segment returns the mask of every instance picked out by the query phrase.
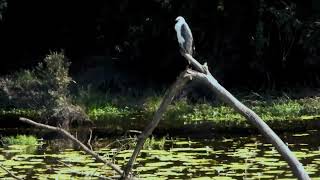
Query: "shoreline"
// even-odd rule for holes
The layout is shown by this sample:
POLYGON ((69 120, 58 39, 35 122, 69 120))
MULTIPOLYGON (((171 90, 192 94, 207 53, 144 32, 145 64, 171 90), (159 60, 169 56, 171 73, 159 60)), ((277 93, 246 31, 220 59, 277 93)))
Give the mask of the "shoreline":
MULTIPOLYGON (((218 132, 230 133, 237 132, 247 132, 254 133, 256 128, 247 123, 246 119, 229 107, 217 101, 211 102, 191 103, 185 99, 179 99, 172 103, 168 108, 155 132, 161 134, 179 132, 184 132, 187 134, 201 132, 213 133, 218 132)), ((113 95, 103 96, 95 94, 82 99, 77 99, 76 103, 83 107, 93 123, 93 125, 89 126, 85 124, 72 124, 72 128, 92 127, 98 129, 104 129, 108 135, 110 133, 120 134, 130 130, 143 130, 151 120, 155 112, 161 101, 162 97, 158 95, 151 95, 141 98, 134 98, 127 96, 111 96, 113 95)), ((254 97, 240 96, 239 100, 259 115, 274 131, 279 132, 300 131, 320 128, 320 97, 307 97, 295 99, 291 99, 287 96, 283 97, 275 97, 271 98, 267 96, 254 97)), ((18 117, 26 117, 37 121, 41 120, 41 111, 18 109, 0 109, 0 113, 1 129, 8 128, 27 128, 28 126, 18 121, 18 117)))
MULTIPOLYGON (((257 129, 253 126, 249 124, 244 120, 239 122, 230 121, 226 121, 222 123, 218 121, 210 120, 196 121, 188 123, 176 125, 171 127, 167 126, 169 120, 162 120, 159 125, 155 130, 154 134, 157 135, 188 136, 209 136, 213 134, 256 134, 258 133, 257 129)), ((105 135, 116 136, 125 134, 128 130, 135 130, 142 131, 147 125, 149 121, 132 121, 129 123, 122 122, 118 120, 115 122, 105 121, 93 121, 94 124, 90 127, 98 134, 102 136, 105 135)), ((309 130, 315 130, 320 129, 320 117, 315 117, 313 118, 300 119, 292 120, 269 120, 265 121, 274 131, 278 133, 295 132, 301 132, 309 130)), ((12 134, 24 132, 30 134, 42 132, 46 132, 46 130, 40 130, 34 129, 29 126, 18 121, 18 117, 9 120, 4 120, 2 115, 0 118, 3 124, 8 124, 10 121, 10 126, 5 126, 0 129, 1 134, 5 134, 7 133, 12 134)), ((81 126, 73 127, 72 126, 71 131, 81 131, 88 128, 87 126, 81 126)))

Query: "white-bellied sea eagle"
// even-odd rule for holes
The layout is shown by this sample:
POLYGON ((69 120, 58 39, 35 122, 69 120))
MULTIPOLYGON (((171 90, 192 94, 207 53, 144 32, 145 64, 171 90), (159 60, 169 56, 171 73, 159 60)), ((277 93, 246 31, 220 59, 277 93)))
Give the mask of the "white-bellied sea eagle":
POLYGON ((193 54, 194 49, 193 38, 192 33, 188 25, 183 17, 179 16, 176 19, 175 29, 177 33, 177 36, 178 42, 180 46, 184 51, 192 56, 193 54))

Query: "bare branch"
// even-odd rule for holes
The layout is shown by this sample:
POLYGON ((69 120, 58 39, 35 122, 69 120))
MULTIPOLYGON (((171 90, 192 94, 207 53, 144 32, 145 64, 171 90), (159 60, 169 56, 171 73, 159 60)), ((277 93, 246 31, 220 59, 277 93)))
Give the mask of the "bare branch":
POLYGON ((189 54, 182 52, 181 51, 182 56, 186 58, 187 61, 191 63, 191 65, 193 65, 196 70, 203 73, 206 73, 206 70, 204 66, 206 66, 206 64, 204 65, 202 65, 195 59, 189 54))
POLYGON ((144 130, 140 136, 134 151, 126 166, 122 175, 121 179, 128 179, 128 177, 131 171, 135 161, 144 144, 146 139, 150 136, 159 123, 164 113, 169 105, 172 101, 175 96, 184 86, 190 79, 190 77, 187 72, 188 71, 183 71, 180 75, 175 82, 166 93, 158 109, 155 113, 152 120, 144 130))
POLYGON ((91 155, 97 160, 107 165, 117 172, 117 173, 121 175, 122 174, 122 170, 119 167, 112 163, 106 160, 105 160, 96 153, 88 148, 82 143, 72 135, 70 133, 63 129, 58 127, 55 127, 39 123, 33 121, 29 119, 22 117, 20 117, 19 120, 23 122, 27 123, 34 126, 46 129, 53 131, 59 132, 61 134, 65 136, 81 147, 82 150, 91 155))
POLYGON ((24 180, 24 178, 21 178, 15 175, 10 171, 2 165, 0 163, 0 168, 7 172, 12 178, 19 180, 24 180))
POLYGON ((136 130, 127 130, 124 135, 125 136, 126 136, 131 133, 140 134, 143 132, 136 130))

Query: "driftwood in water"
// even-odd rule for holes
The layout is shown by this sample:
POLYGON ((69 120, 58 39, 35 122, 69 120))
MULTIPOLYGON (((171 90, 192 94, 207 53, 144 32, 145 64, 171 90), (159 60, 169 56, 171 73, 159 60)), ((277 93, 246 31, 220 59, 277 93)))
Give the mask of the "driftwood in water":
POLYGON ((98 154, 91 150, 82 143, 76 138, 68 132, 62 128, 56 127, 51 126, 40 123, 35 122, 29 119, 21 117, 19 120, 28 124, 41 128, 46 129, 57 132, 63 135, 79 146, 83 150, 88 154, 92 156, 98 161, 103 163, 107 165, 117 172, 120 176, 122 174, 122 170, 116 165, 104 159, 98 155, 98 154))
POLYGON ((3 169, 6 173, 7 171, 8 175, 17 180, 24 180, 24 178, 21 178, 17 176, 12 172, 6 168, 2 165, 0 163, 0 169, 3 169))

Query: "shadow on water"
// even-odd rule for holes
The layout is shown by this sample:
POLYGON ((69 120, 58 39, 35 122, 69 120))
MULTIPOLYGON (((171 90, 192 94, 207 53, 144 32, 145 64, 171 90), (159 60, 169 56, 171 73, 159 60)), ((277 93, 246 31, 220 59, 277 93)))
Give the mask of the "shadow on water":
MULTIPOLYGON (((260 135, 254 134, 213 134, 215 135, 200 138, 172 137, 168 136, 155 138, 149 141, 149 145, 145 147, 138 158, 135 167, 135 172, 140 179, 204 179, 208 178, 219 179, 287 179, 294 178, 289 168, 272 145, 267 142, 260 135)), ((69 142, 61 139, 57 136, 53 136, 56 138, 47 139, 35 146, 25 146, 13 145, 0 148, 0 164, 22 177, 29 179, 68 179, 72 178, 79 179, 98 179, 98 176, 114 176, 115 174, 110 168, 106 167, 101 163, 97 163, 93 158, 80 151, 69 142)), ((310 130, 303 133, 282 133, 281 137, 288 145, 305 167, 312 179, 320 178, 320 131, 314 130, 310 130)), ((131 139, 126 141, 117 142, 110 145, 111 142, 116 142, 114 138, 99 137, 94 134, 92 141, 93 148, 100 155, 120 165, 124 164, 130 156, 135 141, 131 139)), ((9 177, 6 172, 0 170, 0 178, 4 178, 9 177)), ((78 137, 88 138, 88 134, 79 131, 78 137)))

